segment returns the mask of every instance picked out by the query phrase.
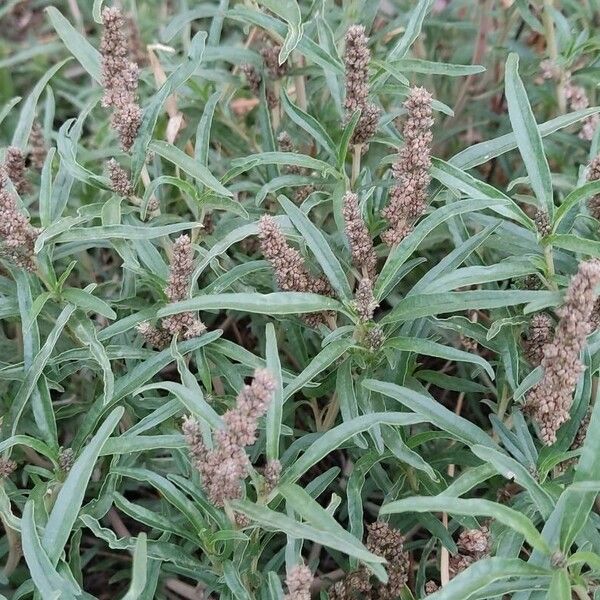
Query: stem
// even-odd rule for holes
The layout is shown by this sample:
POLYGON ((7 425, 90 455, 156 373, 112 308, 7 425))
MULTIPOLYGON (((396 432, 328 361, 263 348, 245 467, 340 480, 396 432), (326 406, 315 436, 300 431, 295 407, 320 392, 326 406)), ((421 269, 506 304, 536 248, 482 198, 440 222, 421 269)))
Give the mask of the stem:
POLYGON ((280 93, 280 85, 279 81, 274 81, 274 93, 277 100, 277 104, 273 107, 271 111, 271 115, 272 127, 273 131, 277 131, 279 129, 280 121, 280 105, 279 101, 280 93))
POLYGON ((557 290, 558 287, 555 281, 555 271, 552 246, 550 244, 544 247, 544 255, 546 264, 547 274, 547 278, 550 286, 553 290, 557 290))
POLYGON ((353 188, 360 172, 361 161, 362 149, 362 144, 355 144, 354 147, 352 164, 351 185, 353 188))
MULTIPOLYGON (((296 97, 297 104, 300 109, 306 112, 307 108, 307 101, 305 85, 305 78, 303 74, 299 74, 294 77, 296 97)), ((301 56, 298 57, 297 66, 302 68, 304 65, 304 58, 301 56)))
POLYGON ((10 577, 18 565, 22 554, 22 549, 19 534, 7 524, 3 517, 0 516, 6 535, 9 549, 7 560, 3 572, 6 577, 10 577))
MULTIPOLYGON (((544 8, 542 17, 545 33, 546 43, 550 60, 551 59, 556 65, 558 57, 558 52, 553 19, 550 11, 553 6, 553 0, 544 0, 544 8)), ((560 114, 566 113, 566 100, 564 88, 565 86, 565 74, 562 72, 556 86, 557 101, 560 114)))
POLYGON ((510 397, 508 393, 506 388, 504 388, 503 393, 498 409, 498 420, 502 421, 507 409, 509 403, 510 397))

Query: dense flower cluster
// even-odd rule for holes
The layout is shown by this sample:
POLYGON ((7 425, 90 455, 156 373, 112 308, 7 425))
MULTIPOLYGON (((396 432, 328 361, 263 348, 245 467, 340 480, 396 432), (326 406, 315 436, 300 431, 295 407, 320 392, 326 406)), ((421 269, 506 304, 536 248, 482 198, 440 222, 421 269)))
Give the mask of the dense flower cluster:
POLYGON ((526 408, 538 423, 540 431, 540 437, 544 443, 549 445, 555 443, 557 432, 561 425, 569 419, 573 393, 580 375, 584 367, 579 357, 587 336, 592 330, 591 318, 596 298, 596 287, 600 282, 600 260, 594 259, 580 263, 578 272, 572 279, 566 295, 565 305, 556 312, 560 318, 553 339, 543 346, 541 363, 544 373, 541 381, 529 392, 526 402, 526 408))
POLYGON ((393 167, 393 175, 396 183, 392 189, 388 205, 383 211, 383 215, 390 225, 381 237, 390 246, 397 244, 411 232, 414 224, 426 210, 427 188, 430 181, 429 170, 431 163, 432 126, 433 122, 431 105, 433 96, 424 88, 414 87, 404 105, 409 114, 403 130, 404 146, 400 151, 397 160, 393 167))
POLYGON ((141 122, 142 112, 137 102, 137 92, 139 73, 138 66, 129 60, 129 47, 125 33, 125 22, 120 10, 115 7, 104 7, 102 14, 102 20, 104 28, 100 49, 102 65, 102 80, 104 91, 102 106, 114 108, 112 124, 119 137, 123 149, 129 152, 134 142, 141 122))
POLYGON ((376 105, 368 101, 369 92, 368 75, 368 69, 371 57, 364 25, 354 25, 348 28, 345 37, 345 48, 344 57, 346 84, 345 106, 347 122, 356 110, 361 110, 360 117, 353 134, 351 142, 355 144, 361 144, 368 143, 375 133, 381 111, 376 105))
POLYGON ((224 428, 217 431, 214 435, 214 448, 209 450, 204 443, 198 424, 193 418, 187 418, 184 422, 182 430, 189 448, 190 456, 195 467, 199 470, 206 493, 211 502, 219 507, 223 507, 226 502, 241 497, 242 482, 248 471, 249 461, 244 447, 254 444, 258 423, 258 418, 265 413, 271 400, 276 384, 271 374, 265 370, 256 370, 252 384, 244 386, 237 398, 235 407, 227 411, 223 416, 224 428))

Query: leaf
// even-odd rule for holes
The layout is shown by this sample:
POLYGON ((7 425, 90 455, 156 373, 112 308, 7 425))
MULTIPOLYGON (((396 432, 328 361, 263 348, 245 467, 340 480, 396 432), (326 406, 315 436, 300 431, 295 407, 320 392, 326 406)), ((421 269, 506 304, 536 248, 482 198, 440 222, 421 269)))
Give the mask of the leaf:
POLYGON ((503 216, 513 219, 525 227, 533 231, 535 227, 531 218, 508 196, 493 186, 479 180, 449 163, 436 158, 432 158, 431 176, 448 188, 456 188, 469 197, 474 199, 497 200, 502 200, 503 204, 489 206, 491 210, 503 216))
POLYGON ((422 220, 408 236, 399 244, 392 248, 385 263, 382 268, 375 285, 374 294, 376 299, 381 301, 391 292, 396 284, 397 275, 403 265, 410 257, 422 241, 439 225, 452 218, 468 212, 478 211, 505 203, 501 199, 487 202, 479 200, 464 200, 451 203, 439 208, 422 220))
POLYGON ((134 184, 138 181, 140 174, 147 159, 148 146, 151 140, 159 116, 168 97, 180 88, 193 74, 202 60, 205 48, 206 32, 200 31, 192 38, 186 60, 175 69, 160 88, 154 95, 149 105, 145 108, 140 126, 131 152, 132 156, 131 165, 131 178, 134 184))
MULTIPOLYGON (((540 583, 544 582, 544 578, 549 578, 550 572, 528 564, 519 559, 494 557, 478 560, 466 570, 459 574, 438 591, 428 596, 428 600, 449 600, 499 597, 497 593, 492 592, 483 596, 477 595, 495 581, 511 578, 522 580, 529 577, 536 577, 541 582, 535 587, 541 587, 540 583)), ((512 591, 511 587, 506 591, 512 591)), ((500 590, 500 596, 504 595, 500 590)))
MULTIPOLYGON (((413 8, 411 15, 403 35, 387 55, 387 60, 399 59, 403 59, 412 45, 420 35, 424 19, 431 8, 433 4, 434 0, 419 0, 418 4, 413 8)), ((374 86, 373 93, 387 81, 387 75, 378 80, 378 85, 374 86)))
POLYGON ((306 215, 284 196, 279 195, 278 200, 284 210, 292 223, 300 233, 313 254, 319 263, 328 280, 341 299, 349 299, 352 295, 345 273, 334 253, 331 249, 324 236, 320 231, 306 216, 306 215))
POLYGON ((272 510, 264 506, 255 504, 246 500, 238 500, 230 503, 234 510, 243 514, 267 531, 283 532, 289 536, 300 539, 307 539, 370 563, 382 563, 383 559, 367 551, 360 543, 349 545, 345 536, 341 540, 336 536, 308 524, 299 522, 294 519, 272 510))
POLYGON ((395 337, 386 341, 384 347, 390 347, 396 350, 411 352, 428 356, 433 356, 459 362, 467 362, 479 365, 486 371, 492 380, 495 378, 494 371, 489 362, 478 355, 463 351, 429 340, 417 338, 399 337, 395 337))
POLYGON ((471 449, 474 454, 494 467, 498 472, 509 480, 513 480, 525 488, 544 519, 548 518, 554 507, 554 502, 552 496, 544 490, 531 474, 528 469, 511 457, 495 449, 479 445, 474 445, 471 449))
POLYGON ((363 380, 363 386, 370 390, 385 395, 398 401, 418 415, 424 420, 429 422, 469 445, 474 445, 478 444, 490 447, 498 447, 486 433, 474 424, 446 408, 441 404, 426 396, 408 388, 399 386, 395 384, 369 379, 363 380))
POLYGON ((395 68, 400 72, 413 72, 425 74, 430 74, 452 76, 463 76, 479 74, 486 71, 485 67, 481 65, 463 65, 435 62, 419 59, 406 58, 387 62, 388 66, 395 68))
POLYGON ((317 375, 323 371, 354 346, 354 341, 350 339, 343 339, 332 342, 317 354, 305 369, 290 383, 283 389, 283 400, 284 402, 308 383, 317 375))
POLYGON ((67 288, 62 290, 61 294, 66 301, 71 303, 87 312, 96 313, 112 320, 116 319, 117 316, 113 309, 103 300, 87 292, 87 291, 75 288, 67 288))
POLYGON ((561 569, 554 571, 546 599, 548 600, 572 600, 571 587, 567 570, 565 569, 561 569))
POLYGON ((553 233, 557 231, 559 225, 568 212, 580 203, 596 195, 600 194, 600 181, 591 181, 579 187, 566 196, 561 204, 558 208, 555 213, 552 229, 553 233))
POLYGON ((561 248, 589 256, 596 257, 600 257, 600 242, 596 240, 592 240, 580 237, 574 234, 552 234, 546 238, 546 243, 554 247, 561 248))
POLYGON ((195 416, 209 423, 212 428, 219 429, 223 427, 223 423, 221 418, 212 407, 196 390, 191 390, 187 387, 179 383, 167 381, 162 381, 152 384, 146 385, 134 391, 133 394, 138 395, 150 390, 159 389, 164 389, 176 396, 186 410, 195 416))
POLYGON ((317 312, 331 310, 340 310, 341 306, 339 302, 331 298, 310 293, 292 292, 276 292, 271 294, 249 293, 232 293, 216 294, 208 296, 199 296, 186 300, 168 305, 157 312, 159 318, 183 312, 210 310, 234 310, 259 314, 280 315, 317 312))
POLYGON ((210 172, 205 166, 186 154, 178 148, 164 141, 154 140, 149 145, 150 149, 179 167, 184 171, 198 180, 204 185, 218 194, 228 197, 232 197, 234 195, 222 185, 210 172))
POLYGON ((311 467, 350 438, 379 424, 396 425, 404 426, 422 422, 424 419, 418 415, 411 413, 389 412, 382 412, 360 416, 339 425, 324 433, 312 443, 307 451, 291 465, 285 467, 282 477, 282 483, 287 482, 293 483, 298 479, 311 467))
POLYGON ((124 414, 124 409, 118 406, 109 414, 96 433, 82 451, 70 470, 65 481, 59 491, 45 527, 42 539, 42 544, 54 566, 57 563, 69 538, 71 530, 77 519, 80 508, 84 498, 87 486, 96 462, 104 444, 124 414))
POLYGON ((291 120, 308 133, 326 150, 330 157, 335 158, 336 154, 336 148, 331 138, 319 122, 319 121, 292 103, 284 88, 281 92, 282 107, 291 120))
POLYGON ((369 553, 362 543, 351 534, 346 531, 317 501, 312 498, 308 492, 298 485, 288 483, 278 486, 278 491, 285 499, 287 505, 307 523, 328 536, 340 540, 340 545, 347 544, 344 553, 358 558, 369 563, 376 563, 383 562, 375 554, 369 553), (359 554, 364 556, 370 554, 371 558, 361 558, 359 554), (351 547, 353 552, 348 552, 351 547))
POLYGON ((146 585, 148 556, 147 555, 147 541, 146 534, 141 531, 138 535, 133 555, 133 562, 131 582, 127 593, 123 596, 122 600, 138 600, 146 585))
POLYGON ((36 588, 44 599, 58 598, 66 600, 74 600, 80 597, 81 589, 71 581, 63 577, 58 573, 41 544, 36 528, 34 513, 34 501, 31 499, 26 502, 21 523, 21 539, 24 557, 31 577, 36 588))
POLYGON ((379 514, 395 514, 409 512, 423 513, 434 512, 446 512, 452 514, 467 516, 485 516, 496 520, 524 536, 528 543, 534 548, 548 555, 551 551, 546 542, 530 520, 520 512, 498 503, 482 499, 470 499, 454 498, 441 495, 432 497, 420 496, 415 496, 391 502, 382 506, 379 514))
POLYGON ((398 302, 394 308, 381 320, 381 324, 395 323, 401 321, 414 320, 422 317, 472 309, 487 309, 505 307, 535 302, 548 306, 554 306, 560 299, 555 293, 548 291, 494 290, 483 290, 479 291, 457 292, 446 292, 438 294, 420 294, 407 297, 398 302))
POLYGON ((506 61, 505 88, 509 116, 519 149, 528 174, 530 183, 541 207, 552 218, 554 207, 551 176, 540 133, 527 97, 527 93, 518 73, 519 56, 515 53, 511 53, 506 61))
MULTIPOLYGON (((491 140, 475 144, 453 156, 448 162, 457 167, 464 169, 469 169, 484 163, 494 158, 512 150, 517 147, 517 140, 514 132, 503 135, 491 140)), ((547 136, 559 130, 570 126, 590 116, 600 112, 600 107, 594 107, 574 112, 554 118, 538 126, 539 135, 543 137, 547 136)))
POLYGON ((235 565, 230 561, 225 561, 223 568, 223 575, 227 590, 236 600, 245 600, 251 597, 250 593, 244 585, 240 574, 235 565))
POLYGON ((100 54, 70 23, 54 6, 48 6, 45 10, 49 18, 52 25, 67 48, 98 84, 102 85, 102 79, 100 63, 100 54))
POLYGON ((283 395, 282 388, 283 384, 279 354, 275 329, 272 323, 266 324, 266 366, 268 370, 274 378, 276 386, 269 404, 266 417, 266 455, 268 460, 277 460, 279 457, 279 449, 283 411, 283 395))
POLYGON ((302 37, 303 31, 303 25, 301 21, 301 15, 297 0, 258 0, 259 4, 265 7, 288 23, 288 30, 279 54, 279 65, 283 64, 299 43, 302 37))
POLYGON ((11 426, 10 435, 15 435, 20 419, 29 399, 32 396, 44 369, 65 326, 75 309, 74 305, 67 305, 56 319, 53 327, 51 331, 47 336, 44 344, 36 355, 26 373, 23 381, 12 401, 10 406, 9 419, 4 419, 6 423, 5 427, 11 426))
POLYGON ((65 59, 49 69, 35 85, 21 108, 19 119, 13 135, 11 145, 24 150, 26 149, 35 115, 37 103, 42 92, 50 80, 70 59, 65 59))
POLYGON ((324 176, 329 175, 339 175, 332 166, 325 162, 296 152, 264 152, 232 160, 230 164, 231 172, 235 172, 236 176, 263 165, 284 165, 301 167, 310 170, 314 170, 320 173, 324 176))

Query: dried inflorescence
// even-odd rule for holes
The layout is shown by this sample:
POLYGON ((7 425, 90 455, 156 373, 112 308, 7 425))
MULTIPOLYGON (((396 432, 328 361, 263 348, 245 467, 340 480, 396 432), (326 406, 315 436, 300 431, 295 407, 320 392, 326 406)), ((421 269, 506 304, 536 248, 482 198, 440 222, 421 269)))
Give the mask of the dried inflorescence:
POLYGON ((138 66, 129 60, 129 48, 125 32, 125 22, 120 10, 114 7, 104 7, 102 14, 102 20, 104 28, 100 47, 102 66, 102 80, 104 91, 102 106, 114 108, 112 123, 118 135, 123 149, 129 151, 135 140, 141 122, 142 112, 137 102, 137 92, 139 73, 138 66))
POLYGON ((9 258, 18 266, 32 272, 36 269, 34 250, 35 242, 39 234, 39 230, 31 225, 28 218, 18 208, 15 197, 9 190, 7 184, 7 177, 4 170, 0 168, 0 251, 9 258))
POLYGON ((550 317, 547 313, 538 313, 532 317, 530 321, 528 334, 526 338, 523 342, 524 354, 530 364, 535 367, 540 364, 543 356, 543 348, 550 340, 552 332, 552 321, 550 317))
POLYGON ((26 169, 25 156, 21 150, 13 146, 7 148, 3 167, 7 177, 8 177, 16 190, 19 194, 23 194, 29 191, 30 186, 25 177, 26 169))
POLYGON ((62 448, 62 446, 59 450, 58 459, 58 465, 60 470, 64 473, 68 473, 71 469, 73 465, 75 460, 75 456, 74 451, 70 448, 62 448))
MULTIPOLYGON (((193 250, 190 237, 182 234, 174 243, 172 253, 168 283, 165 291, 168 301, 172 303, 184 300, 189 293, 193 268, 193 250)), ((162 322, 162 327, 172 335, 182 335, 185 340, 200 336, 206 329, 205 325, 190 312, 184 312, 166 317, 162 322)))
POLYGON ((538 232, 541 237, 545 237, 551 233, 552 228, 550 220, 548 213, 544 210, 537 210, 534 216, 534 221, 536 228, 538 232))
POLYGON ((346 84, 345 106, 346 116, 346 121, 349 121, 355 111, 360 109, 361 115, 355 128, 351 142, 355 144, 361 144, 368 143, 375 133, 379 121, 380 109, 374 104, 368 101, 369 92, 368 77, 368 68, 371 56, 364 26, 360 25, 354 25, 348 28, 345 37, 345 48, 344 57, 346 84))
POLYGON ((4 458, 0 458, 0 480, 8 478, 15 470, 17 467, 17 463, 10 459, 4 458))
POLYGON ((264 468, 263 475, 265 482, 265 493, 270 494, 275 488, 279 482, 282 466, 279 460, 274 459, 268 461, 266 467, 264 468))
MULTIPOLYGON (((562 78, 562 86, 565 100, 570 110, 577 111, 585 109, 589 107, 589 99, 585 89, 581 86, 574 84, 572 80, 572 73, 569 71, 564 71, 553 59, 545 59, 540 64, 540 70, 543 79, 552 80, 559 82, 562 78)), ((600 118, 596 113, 585 118, 579 134, 580 138, 588 141, 592 139, 596 129, 600 121, 600 118)))
POLYGON ((491 549, 491 542, 489 530, 485 525, 479 528, 462 531, 457 542, 459 553, 450 557, 450 574, 452 578, 467 568, 475 562, 489 556, 491 549))
POLYGON ((249 461, 244 447, 254 444, 256 437, 258 418, 265 413, 271 400, 276 384, 271 374, 265 370, 256 370, 252 384, 244 386, 237 398, 235 407, 227 411, 223 416, 224 428, 217 431, 214 436, 214 448, 209 450, 204 444, 198 423, 193 418, 187 418, 184 422, 182 430, 190 451, 190 456, 194 465, 200 472, 204 488, 210 501, 216 506, 223 507, 226 502, 240 498, 242 491, 242 483, 248 472, 249 461))
POLYGON ((572 279, 566 295, 565 305, 556 312, 560 318, 553 340, 544 345, 541 363, 543 370, 542 380, 528 393, 526 404, 526 409, 537 421, 540 431, 540 437, 545 444, 550 445, 556 441, 556 434, 561 425, 570 418, 569 411, 571 406, 573 393, 580 375, 584 368, 579 357, 587 336, 592 331, 592 323, 591 319, 596 299, 596 287, 600 282, 600 260, 595 259, 580 263, 578 272, 572 279))
POLYGON ((331 290, 328 283, 323 277, 317 278, 310 274, 300 253, 288 244, 282 232, 274 218, 265 214, 259 221, 259 236, 262 252, 274 269, 278 287, 284 291, 311 292, 330 296, 331 290))
POLYGON ((42 127, 38 121, 34 121, 29 138, 29 143, 31 163, 35 169, 42 169, 47 155, 47 149, 42 127))
POLYGON ((279 56, 281 49, 281 45, 266 44, 260 51, 266 69, 268 74, 271 79, 279 79, 285 76, 288 71, 288 66, 287 61, 279 65, 279 56))
POLYGON ((371 573, 363 566, 350 573, 342 580, 335 584, 329 592, 329 599, 334 600, 349 600, 357 598, 375 598, 379 600, 394 600, 398 597, 408 578, 409 558, 403 547, 404 538, 400 532, 385 522, 377 521, 367 527, 368 532, 366 546, 369 551, 385 559, 388 578, 388 583, 371 583, 371 573))
POLYGON ((260 96, 260 86, 262 81, 262 77, 258 71, 253 65, 249 64, 245 64, 241 66, 241 70, 244 75, 249 86, 252 92, 256 96, 260 96))
POLYGON ((126 170, 121 167, 114 158, 105 163, 112 191, 123 197, 128 197, 133 195, 133 187, 128 174, 126 170))
POLYGON ((284 598, 286 600, 310 600, 311 598, 310 588, 313 578, 311 571, 306 565, 298 565, 290 569, 286 577, 286 584, 288 591, 284 598))
POLYGON ((347 192, 344 197, 342 211, 345 223, 345 231, 350 247, 353 262, 356 267, 361 270, 364 275, 374 279, 376 275, 376 269, 377 257, 374 248, 372 238, 360 212, 357 195, 352 192, 347 192))
POLYGON ((431 164, 431 151, 432 135, 431 128, 433 124, 432 111, 432 95, 422 87, 414 87, 404 105, 409 114, 403 130, 404 144, 393 167, 393 175, 396 183, 391 191, 389 203, 382 213, 389 223, 389 228, 381 235, 384 242, 391 246, 398 243, 411 232, 415 222, 425 212, 427 187, 430 181, 429 169, 431 164))
POLYGON ((358 315, 362 321, 368 321, 373 319, 374 311, 379 306, 373 295, 373 282, 368 278, 364 278, 360 280, 355 297, 355 304, 358 315))
POLYGON ((147 322, 143 322, 137 325, 137 329, 144 339, 147 344, 160 350, 166 349, 169 345, 171 340, 171 335, 166 331, 161 328, 156 327, 147 322))
MULTIPOLYGON (((600 153, 590 163, 587 176, 587 180, 590 182, 600 180, 600 153)), ((593 217, 600 220, 600 194, 597 194, 588 200, 588 210, 593 217)))
MULTIPOLYGON (((184 312, 165 317, 158 328, 147 322, 140 323, 137 327, 139 332, 147 343, 159 349, 163 349, 168 346, 173 336, 180 336, 187 340, 199 336, 207 330, 205 324, 191 312, 184 312)), ((172 303, 184 300, 189 293, 193 268, 193 250, 190 237, 186 235, 182 235, 174 241, 168 282, 165 291, 168 301, 172 303)))

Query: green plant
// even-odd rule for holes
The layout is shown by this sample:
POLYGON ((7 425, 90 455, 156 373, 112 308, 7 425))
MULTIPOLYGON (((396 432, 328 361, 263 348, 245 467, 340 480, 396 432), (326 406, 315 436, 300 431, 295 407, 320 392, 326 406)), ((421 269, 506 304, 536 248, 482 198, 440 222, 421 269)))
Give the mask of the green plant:
POLYGON ((86 3, 12 0, 0 9, 0 136, 4 150, 0 180, 1 450, 0 519, 4 525, 2 593, 7 598, 208 598, 304 600, 310 598, 569 600, 599 596, 600 542, 596 502, 600 478, 598 379, 600 246, 597 233, 600 190, 597 114, 589 84, 595 80, 597 2, 553 2, 466 2, 275 1, 186 3, 147 0, 106 7, 102 0, 86 3))

